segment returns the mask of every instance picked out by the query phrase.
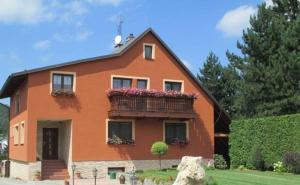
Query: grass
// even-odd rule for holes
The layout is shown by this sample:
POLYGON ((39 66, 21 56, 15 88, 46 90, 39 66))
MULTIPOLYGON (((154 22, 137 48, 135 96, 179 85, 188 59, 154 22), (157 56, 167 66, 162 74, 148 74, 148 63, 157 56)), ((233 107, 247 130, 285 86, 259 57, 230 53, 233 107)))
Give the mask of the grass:
MULTIPOLYGON (((296 175, 283 173, 269 172, 264 172, 248 170, 243 171, 235 170, 206 170, 206 176, 211 176, 216 179, 219 185, 296 185, 300 184, 300 175, 296 175)), ((170 169, 166 171, 153 170, 149 170, 136 174, 141 178, 156 179, 160 179, 164 182, 169 180, 171 176, 174 180, 176 178, 177 172, 175 169, 170 169)))

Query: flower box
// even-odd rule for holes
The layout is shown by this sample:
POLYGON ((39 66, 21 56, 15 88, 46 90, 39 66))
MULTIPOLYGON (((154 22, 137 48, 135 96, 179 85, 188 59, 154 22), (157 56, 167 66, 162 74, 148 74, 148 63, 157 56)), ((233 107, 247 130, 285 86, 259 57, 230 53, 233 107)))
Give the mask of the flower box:
POLYGON ((67 90, 62 90, 64 89, 60 90, 53 90, 51 94, 51 95, 55 97, 60 96, 73 97, 75 95, 73 91, 67 90))
POLYGON ((195 99, 197 98, 197 94, 193 93, 184 93, 176 91, 163 91, 151 90, 135 88, 121 88, 117 89, 110 89, 106 91, 106 93, 108 97, 119 96, 129 96, 154 97, 160 97, 179 98, 188 98, 195 99))
POLYGON ((167 144, 172 145, 185 146, 189 143, 188 139, 184 139, 172 138, 174 139, 170 139, 166 141, 167 144))

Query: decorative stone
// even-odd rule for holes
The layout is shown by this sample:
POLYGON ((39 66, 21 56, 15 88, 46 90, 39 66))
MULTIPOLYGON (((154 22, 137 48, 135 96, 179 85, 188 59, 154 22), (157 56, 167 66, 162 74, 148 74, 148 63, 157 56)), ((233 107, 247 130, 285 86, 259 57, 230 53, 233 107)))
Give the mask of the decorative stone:
POLYGON ((204 169, 203 168, 203 158, 201 157, 196 157, 184 156, 181 161, 177 169, 179 172, 175 181, 173 185, 202 185, 204 181, 205 173, 204 169))

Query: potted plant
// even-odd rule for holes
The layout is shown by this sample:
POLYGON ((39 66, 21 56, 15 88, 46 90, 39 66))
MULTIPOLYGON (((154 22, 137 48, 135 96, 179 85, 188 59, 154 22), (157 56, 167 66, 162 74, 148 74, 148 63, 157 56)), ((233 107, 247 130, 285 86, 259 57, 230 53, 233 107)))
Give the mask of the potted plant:
POLYGON ((78 171, 75 172, 76 178, 81 179, 81 173, 78 171))
POLYGON ((36 181, 40 181, 41 179, 41 173, 38 169, 34 174, 34 176, 33 180, 36 181))
POLYGON ((120 175, 119 180, 120 184, 125 184, 125 180, 126 180, 124 175, 120 175))

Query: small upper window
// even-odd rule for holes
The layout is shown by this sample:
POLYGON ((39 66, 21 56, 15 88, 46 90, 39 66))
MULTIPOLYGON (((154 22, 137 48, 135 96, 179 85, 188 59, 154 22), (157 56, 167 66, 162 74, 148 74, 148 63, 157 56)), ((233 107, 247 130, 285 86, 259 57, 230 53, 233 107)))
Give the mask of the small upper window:
POLYGON ((13 142, 14 140, 14 145, 18 145, 19 143, 19 124, 17 124, 12 128, 14 128, 13 133, 13 138, 14 136, 13 142))
POLYGON ((14 100, 15 99, 14 101, 15 103, 15 114, 21 113, 20 112, 20 95, 18 92, 15 96, 14 100))
POLYGON ((148 60, 150 60, 154 59, 154 46, 150 44, 145 44, 144 47, 144 58, 148 60))
POLYGON ((53 82, 52 89, 55 90, 72 91, 73 91, 73 87, 74 83, 73 84, 74 76, 75 75, 69 74, 53 74, 53 82))
POLYGON ((137 82, 137 88, 143 89, 147 89, 147 80, 142 80, 138 79, 137 82))
POLYGON ((181 92, 182 88, 182 83, 180 82, 172 82, 166 81, 165 84, 165 91, 177 91, 181 92))
POLYGON ((132 81, 131 79, 123 78, 113 78, 113 87, 114 89, 121 88, 131 88, 132 81))

